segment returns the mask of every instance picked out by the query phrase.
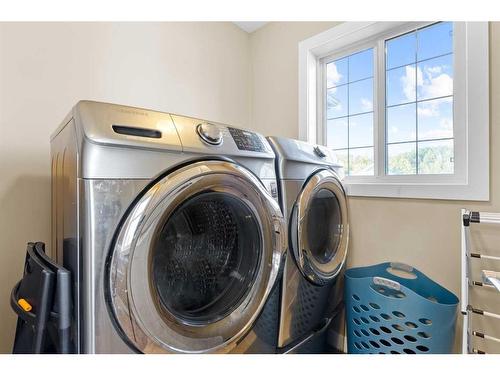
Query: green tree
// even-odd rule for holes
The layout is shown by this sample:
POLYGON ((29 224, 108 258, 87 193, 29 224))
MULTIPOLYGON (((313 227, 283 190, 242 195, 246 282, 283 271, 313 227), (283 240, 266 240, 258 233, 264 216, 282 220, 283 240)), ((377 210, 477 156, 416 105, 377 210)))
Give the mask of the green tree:
MULTIPOLYGON (((446 174, 453 173, 453 148, 448 146, 442 145, 444 146, 430 147, 420 147, 418 153, 418 174, 446 174)), ((412 149, 412 151, 401 153, 389 159, 388 166, 389 174, 416 174, 416 151, 412 149)))
MULTIPOLYGON (((419 148, 418 157, 418 174, 451 174, 454 170, 454 162, 453 147, 443 145, 431 147, 423 147, 419 148)), ((397 154, 388 160, 388 173, 394 175, 415 174, 417 169, 416 162, 416 150, 406 152, 397 154)), ((363 155, 356 155, 349 160, 349 174, 362 174, 369 175, 373 173, 373 158, 363 155)), ((337 153, 339 163, 344 166, 346 173, 348 164, 347 153, 337 153)))

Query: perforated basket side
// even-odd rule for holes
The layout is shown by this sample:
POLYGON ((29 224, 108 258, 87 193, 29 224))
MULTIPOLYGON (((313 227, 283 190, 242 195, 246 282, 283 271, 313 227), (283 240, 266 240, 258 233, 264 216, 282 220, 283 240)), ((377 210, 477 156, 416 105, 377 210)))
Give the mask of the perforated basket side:
POLYGON ((401 285, 399 291, 374 284, 372 277, 356 278, 348 277, 346 273, 345 286, 345 295, 348 347, 348 353, 414 354, 425 353, 450 353, 452 349, 456 316, 456 305, 439 304, 420 297, 412 290, 401 285))

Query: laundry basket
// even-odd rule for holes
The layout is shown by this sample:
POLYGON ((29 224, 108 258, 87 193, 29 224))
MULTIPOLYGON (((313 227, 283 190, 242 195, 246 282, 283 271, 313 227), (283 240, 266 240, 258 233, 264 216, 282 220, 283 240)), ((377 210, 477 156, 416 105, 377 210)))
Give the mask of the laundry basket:
POLYGON ((403 263, 382 263, 374 266, 348 269, 345 274, 345 298, 348 346, 348 353, 359 354, 403 354, 432 353, 451 353, 454 337, 458 299, 454 294, 442 287, 414 268, 403 263))

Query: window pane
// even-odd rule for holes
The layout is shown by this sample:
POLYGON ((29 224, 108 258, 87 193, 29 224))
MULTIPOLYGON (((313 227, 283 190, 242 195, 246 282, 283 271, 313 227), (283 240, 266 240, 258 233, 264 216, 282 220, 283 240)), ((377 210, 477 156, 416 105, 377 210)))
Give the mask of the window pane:
POLYGON ((374 154, 373 147, 366 147, 368 148, 349 149, 349 175, 353 176, 355 175, 359 176, 368 175, 374 175, 374 154))
POLYGON ((418 142, 419 174, 452 174, 454 171, 454 166, 453 159, 454 155, 453 150, 453 140, 443 140, 437 141, 418 142))
POLYGON ((369 112, 373 110, 373 79, 371 78, 349 84, 349 115, 361 113, 369 112))
POLYGON ((416 140, 416 106, 415 102, 410 104, 387 108, 387 143, 414 141, 416 140))
POLYGON ((334 149, 342 149, 348 147, 348 121, 346 117, 338 119, 330 120, 327 121, 327 147, 334 149))
POLYGON ((441 22, 386 41, 386 174, 393 175, 440 173, 452 173, 453 165, 453 23, 441 22))
POLYGON ((343 58, 327 64, 327 86, 328 88, 346 83, 347 83, 348 71, 348 58, 343 58))
POLYGON ((373 146, 373 113, 368 113, 349 117, 349 148, 369 146, 373 146))
POLYGON ((373 77, 373 49, 369 49, 349 56, 349 82, 351 82, 371 77, 373 77))
POLYGON ((344 165, 346 175, 373 175, 374 171, 374 117, 373 113, 374 87, 374 49, 370 48, 339 59, 327 64, 326 69, 326 115, 327 119, 326 144, 337 153, 340 162, 344 165))
POLYGON ((392 68, 410 64, 415 63, 416 59, 416 33, 412 32, 390 40, 386 41, 386 69, 390 69, 392 68))
POLYGON ((327 90, 327 119, 339 117, 346 116, 348 107, 347 102, 347 85, 336 87, 327 90))
POLYGON ((450 22, 442 22, 422 29, 417 32, 418 46, 417 56, 419 61, 430 58, 453 52, 453 24, 450 22))
POLYGON ((387 105, 389 106, 416 101, 416 78, 415 65, 408 65, 403 67, 390 70, 386 72, 386 91, 387 105))
POLYGON ((387 173, 390 175, 401 175, 416 174, 416 142, 412 142, 408 143, 387 145, 387 153, 388 169, 387 173))
POLYGON ((418 139, 423 140, 445 138, 453 138, 453 101, 452 97, 427 101, 418 103, 418 139))
POLYGON ((344 169, 345 174, 347 175, 348 173, 348 150, 346 149, 344 150, 336 150, 334 151, 337 157, 337 159, 338 163, 342 165, 344 169))
POLYGON ((437 58, 418 63, 417 79, 418 89, 418 99, 420 100, 452 95, 453 93, 453 55, 448 55, 437 58))

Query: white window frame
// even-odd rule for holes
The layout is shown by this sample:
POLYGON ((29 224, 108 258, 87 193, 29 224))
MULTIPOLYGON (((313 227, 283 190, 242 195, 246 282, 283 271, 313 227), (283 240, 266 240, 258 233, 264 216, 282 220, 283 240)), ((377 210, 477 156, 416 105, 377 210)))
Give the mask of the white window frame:
POLYGON ((453 94, 454 112, 454 175, 416 175, 394 176, 385 174, 385 79, 379 81, 379 77, 385 77, 385 68, 384 53, 376 53, 376 50, 385 48, 384 40, 432 23, 414 22, 346 22, 299 43, 299 138, 307 142, 324 144, 325 119, 323 86, 325 61, 330 61, 337 57, 371 47, 375 48, 374 59, 378 59, 374 73, 374 130, 375 176, 348 176, 344 181, 347 193, 352 196, 470 200, 489 201, 489 42, 487 22, 454 22, 454 90, 453 94))

